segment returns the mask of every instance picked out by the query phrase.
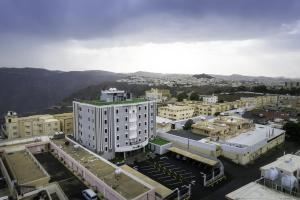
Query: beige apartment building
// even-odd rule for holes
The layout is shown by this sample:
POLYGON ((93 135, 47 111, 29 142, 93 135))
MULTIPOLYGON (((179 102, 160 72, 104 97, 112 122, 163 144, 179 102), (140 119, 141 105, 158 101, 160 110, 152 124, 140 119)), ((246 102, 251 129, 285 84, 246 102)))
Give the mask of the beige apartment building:
POLYGON ((16 112, 9 111, 5 117, 5 124, 3 129, 8 139, 23 138, 44 135, 52 135, 56 132, 61 131, 68 133, 72 132, 73 128, 73 117, 72 113, 67 113, 55 115, 37 115, 25 117, 18 117, 16 112))
POLYGON ((276 95, 264 95, 266 96, 250 97, 243 97, 242 96, 241 101, 243 101, 249 106, 253 106, 257 108, 259 108, 270 105, 276 105, 278 102, 278 96, 276 95))
POLYGON ((60 131, 64 132, 66 134, 72 134, 73 132, 73 113, 63 113, 61 114, 57 114, 53 115, 54 118, 58 120, 59 120, 60 124, 60 131))
POLYGON ((158 110, 158 116, 165 118, 167 118, 173 120, 181 120, 188 119, 192 117, 193 117, 194 113, 194 108, 190 106, 171 105, 170 105, 162 107, 161 106, 158 110))

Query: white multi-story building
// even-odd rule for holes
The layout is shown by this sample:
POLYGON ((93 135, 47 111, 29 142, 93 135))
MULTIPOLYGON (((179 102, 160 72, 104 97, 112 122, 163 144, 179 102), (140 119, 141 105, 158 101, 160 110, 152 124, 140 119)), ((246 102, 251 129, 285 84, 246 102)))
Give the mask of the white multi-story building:
POLYGON ((155 101, 148 101, 140 99, 132 99, 132 100, 109 102, 97 101, 85 101, 81 102, 75 101, 73 103, 74 117, 74 137, 76 141, 107 159, 113 159, 117 153, 122 153, 126 158, 126 152, 129 152, 143 149, 148 144, 149 138, 152 138, 156 136, 156 105, 155 101))
POLYGON ((212 95, 210 96, 204 96, 203 98, 203 102, 206 103, 210 104, 214 104, 218 102, 218 96, 212 95))

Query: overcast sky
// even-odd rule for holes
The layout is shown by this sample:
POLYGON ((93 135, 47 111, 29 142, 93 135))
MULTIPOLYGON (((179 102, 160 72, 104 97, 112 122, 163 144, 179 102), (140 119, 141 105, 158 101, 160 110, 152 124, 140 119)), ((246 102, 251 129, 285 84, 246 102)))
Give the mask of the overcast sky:
POLYGON ((200 73, 229 74, 300 77, 300 0, 0 0, 0 67, 36 67, 66 71, 95 69, 122 72, 146 71, 168 73, 187 73, 191 74, 200 73))

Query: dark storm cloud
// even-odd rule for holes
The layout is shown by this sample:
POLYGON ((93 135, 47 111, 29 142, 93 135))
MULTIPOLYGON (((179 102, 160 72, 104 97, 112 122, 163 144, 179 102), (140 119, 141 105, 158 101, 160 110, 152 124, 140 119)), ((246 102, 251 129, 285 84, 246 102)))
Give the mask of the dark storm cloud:
POLYGON ((15 35, 24 37, 41 38, 49 40, 65 40, 69 39, 84 40, 97 38, 104 39, 119 38, 126 37, 126 39, 134 41, 147 41, 160 42, 182 40, 186 41, 191 40, 213 40, 258 38, 272 36, 276 32, 280 31, 282 24, 288 24, 293 23, 300 18, 300 0, 294 0, 178 0, 62 0, 0 0, 0 33, 2 37, 15 35))

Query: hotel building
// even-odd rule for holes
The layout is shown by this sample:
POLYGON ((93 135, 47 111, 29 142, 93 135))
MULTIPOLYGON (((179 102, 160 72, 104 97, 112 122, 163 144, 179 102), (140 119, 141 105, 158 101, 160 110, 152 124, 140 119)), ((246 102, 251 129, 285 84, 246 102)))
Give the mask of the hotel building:
POLYGON ((99 154, 106 159, 111 159, 115 158, 116 153, 122 153, 125 159, 127 152, 143 149, 148 144, 149 138, 154 138, 156 135, 156 105, 155 101, 147 101, 143 99, 131 99, 110 101, 112 98, 108 97, 109 101, 102 101, 97 100, 93 101, 73 101, 74 121, 74 139, 87 148, 99 154))

